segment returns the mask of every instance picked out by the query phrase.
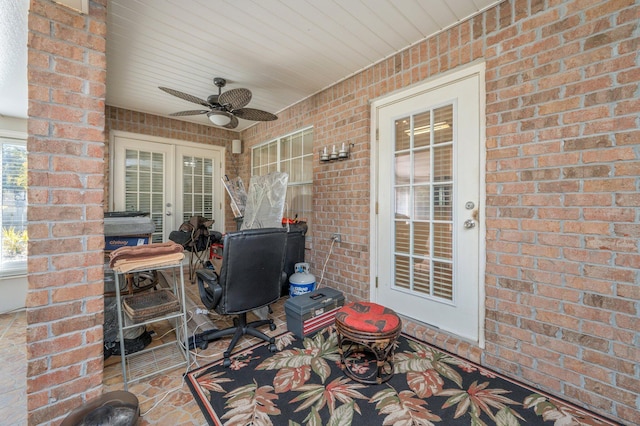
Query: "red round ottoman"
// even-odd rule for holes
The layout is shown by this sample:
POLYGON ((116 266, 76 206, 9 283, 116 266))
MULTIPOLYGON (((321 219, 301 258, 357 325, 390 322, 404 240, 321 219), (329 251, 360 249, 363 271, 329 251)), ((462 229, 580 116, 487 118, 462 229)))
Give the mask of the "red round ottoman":
POLYGON ((368 384, 380 384, 390 379, 394 374, 393 357, 396 340, 401 331, 402 323, 399 317, 393 310, 372 302, 353 302, 340 309, 335 315, 335 323, 338 339, 338 347, 341 359, 341 367, 346 375, 357 382, 368 384))

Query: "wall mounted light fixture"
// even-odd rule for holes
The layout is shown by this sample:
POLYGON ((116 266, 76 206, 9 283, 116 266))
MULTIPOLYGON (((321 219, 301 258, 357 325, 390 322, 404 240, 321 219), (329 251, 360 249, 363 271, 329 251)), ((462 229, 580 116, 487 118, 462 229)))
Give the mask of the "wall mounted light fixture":
POLYGON ((329 152, 326 146, 321 150, 320 155, 320 162, 329 162, 337 160, 345 160, 349 158, 350 151, 354 144, 350 143, 348 144, 342 143, 341 148, 338 150, 335 144, 332 146, 332 150, 329 152))
POLYGON ((232 142, 231 153, 234 154, 241 154, 242 152, 242 141, 238 139, 233 139, 232 142))

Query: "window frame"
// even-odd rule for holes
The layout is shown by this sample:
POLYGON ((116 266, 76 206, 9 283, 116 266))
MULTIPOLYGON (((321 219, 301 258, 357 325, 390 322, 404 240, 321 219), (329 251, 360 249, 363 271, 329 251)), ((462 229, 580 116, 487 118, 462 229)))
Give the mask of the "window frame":
MULTIPOLYGON (((290 170, 283 170, 289 173, 289 179, 287 189, 287 200, 290 200, 290 195, 293 189, 306 189, 310 198, 309 203, 309 210, 302 210, 303 215, 298 215, 300 220, 305 220, 310 230, 311 226, 311 215, 313 212, 313 146, 314 130, 313 126, 308 126, 252 146, 251 155, 251 168, 250 173, 251 177, 263 175, 275 171, 281 172, 283 164, 287 161, 301 159, 303 168, 301 171, 302 178, 308 172, 308 179, 292 180, 292 174, 290 170), (282 146, 282 142, 288 139, 290 140, 299 136, 301 147, 299 154, 294 155, 294 152, 290 152, 287 158, 283 158, 282 146), (255 163, 256 155, 255 157, 256 150, 261 150, 261 156, 264 155, 268 161, 257 166, 255 163), (307 144, 305 138, 310 138, 307 153, 304 149, 307 144), (308 170, 304 168, 305 163, 309 165, 308 170), (261 174, 256 173, 257 169, 261 174)), ((292 213, 289 203, 285 207, 285 217, 292 213)))
MULTIPOLYGON (((25 254, 24 259, 5 262, 4 255, 4 251, 0 252, 0 279, 4 279, 13 277, 26 275, 27 271, 27 248, 28 244, 25 241, 25 254)), ((4 148, 5 145, 19 146, 24 148, 24 159, 26 164, 27 158, 27 136, 17 132, 0 131, 0 160, 3 158, 4 148)), ((2 212, 0 212, 0 249, 3 250, 4 240, 4 226, 3 226, 5 205, 4 194, 4 185, 0 194, 2 205, 2 212)), ((24 192, 23 205, 15 208, 23 209, 22 215, 23 219, 21 226, 23 231, 27 232, 28 221, 27 216, 28 203, 27 202, 27 188, 25 185, 24 192)), ((0 172, 4 175, 4 170, 2 162, 0 161, 0 172)), ((25 173, 28 171, 25 168, 25 173)))

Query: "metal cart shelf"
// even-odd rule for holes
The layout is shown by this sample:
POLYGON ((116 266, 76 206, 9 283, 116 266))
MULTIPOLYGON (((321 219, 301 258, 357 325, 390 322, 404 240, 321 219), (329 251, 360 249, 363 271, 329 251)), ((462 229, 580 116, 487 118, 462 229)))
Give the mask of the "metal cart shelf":
POLYGON ((129 383, 141 380, 170 370, 189 365, 189 359, 187 321, 185 301, 185 292, 182 262, 158 267, 134 269, 125 273, 115 273, 115 283, 119 338, 124 390, 127 391, 129 383), (120 289, 120 279, 126 279, 125 275, 137 272, 171 270, 172 281, 171 290, 179 301, 179 310, 162 314, 147 320, 130 325, 125 324, 123 305, 123 296, 120 289), (130 354, 125 354, 124 335, 125 330, 143 325, 149 325, 161 321, 170 321, 175 327, 176 340, 130 354))

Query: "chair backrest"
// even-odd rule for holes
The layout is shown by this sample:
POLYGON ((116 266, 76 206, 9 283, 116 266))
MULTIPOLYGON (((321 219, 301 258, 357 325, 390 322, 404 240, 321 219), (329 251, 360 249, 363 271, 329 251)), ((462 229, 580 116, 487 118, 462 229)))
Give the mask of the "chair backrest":
POLYGON ((179 227, 179 231, 186 233, 191 237, 182 245, 189 251, 198 251, 198 252, 206 250, 209 246, 211 242, 209 227, 214 223, 214 221, 201 216, 192 216, 189 221, 185 222, 179 227))
POLYGON ((224 238, 224 245, 222 265, 219 274, 219 284, 223 290, 222 297, 216 309, 220 314, 233 314, 245 312, 268 305, 278 300, 281 294, 281 289, 287 241, 287 233, 285 228, 259 228, 227 233, 224 238))

